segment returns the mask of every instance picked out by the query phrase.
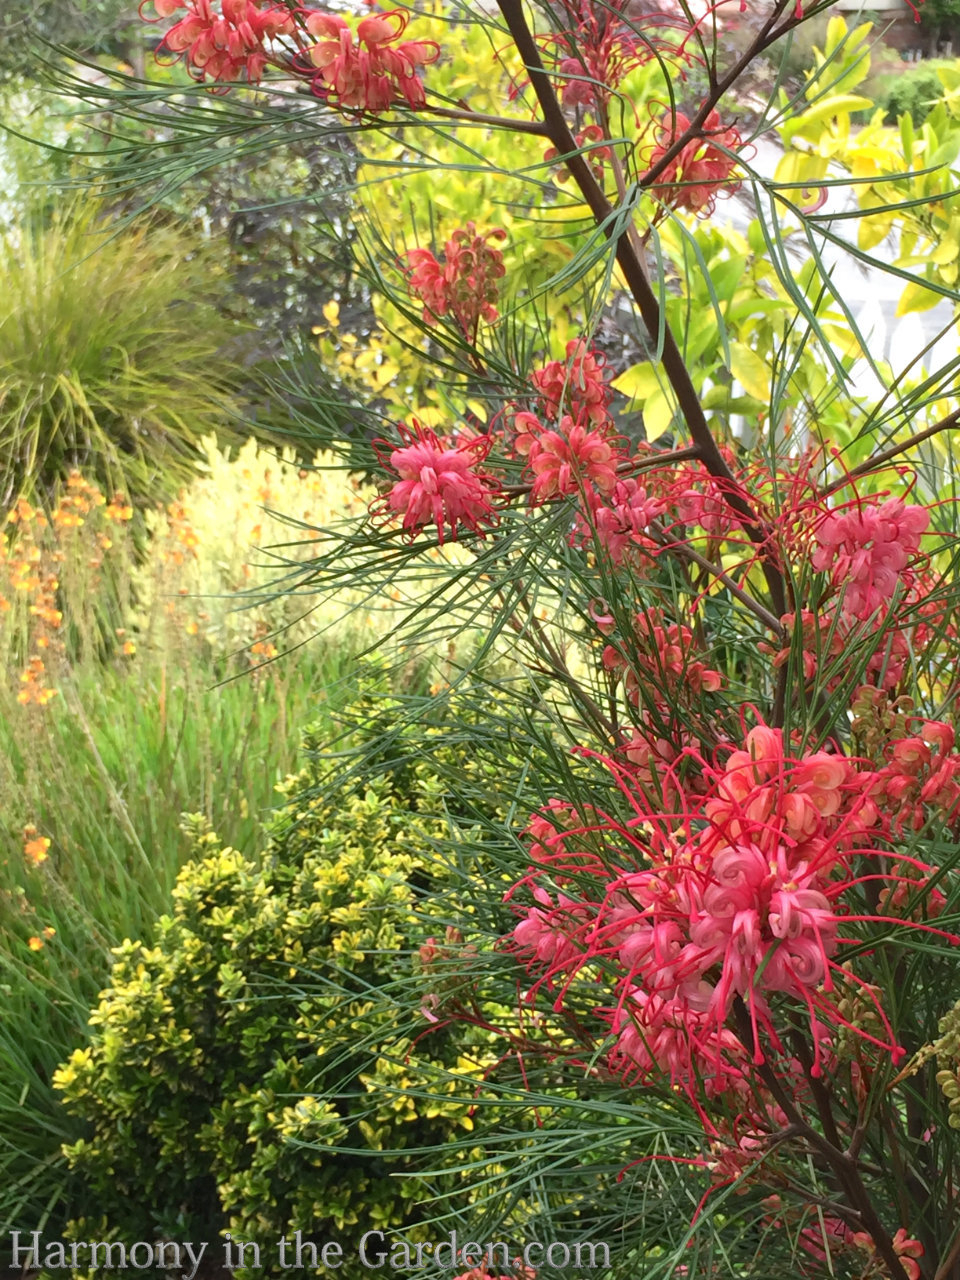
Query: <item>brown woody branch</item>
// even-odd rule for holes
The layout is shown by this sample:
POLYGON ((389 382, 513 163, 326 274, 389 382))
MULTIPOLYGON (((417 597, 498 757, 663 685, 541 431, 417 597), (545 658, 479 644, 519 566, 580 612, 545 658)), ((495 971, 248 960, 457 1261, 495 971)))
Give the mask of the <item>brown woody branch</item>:
POLYGON ((662 314, 660 304, 627 233, 615 231, 616 211, 601 190, 586 160, 581 154, 564 115, 523 12, 522 0, 498 0, 498 5, 530 77, 531 85, 539 102, 548 136, 579 188, 596 221, 615 244, 616 258, 648 332, 654 340, 662 333, 662 363, 699 456, 707 471, 722 482, 724 500, 741 518, 748 535, 759 550, 774 612, 779 616, 787 611, 784 581, 768 546, 769 532, 761 525, 746 495, 731 472, 713 436, 689 372, 673 334, 662 314))
POLYGON ((826 497, 844 487, 852 481, 881 467, 894 458, 907 452, 924 441, 944 431, 960 428, 960 410, 955 410, 927 428, 913 435, 905 442, 888 447, 845 474, 845 476, 826 487, 822 492, 822 496, 826 497))

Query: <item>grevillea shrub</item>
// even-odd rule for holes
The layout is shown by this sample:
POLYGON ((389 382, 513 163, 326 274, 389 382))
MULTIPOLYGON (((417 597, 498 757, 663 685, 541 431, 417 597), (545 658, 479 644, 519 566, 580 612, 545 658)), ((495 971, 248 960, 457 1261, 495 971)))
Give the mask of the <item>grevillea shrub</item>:
MULTIPOLYGON (((419 607, 403 626, 406 644, 485 626, 477 663, 455 679, 488 705, 491 725, 522 727, 536 754, 500 767, 511 783, 495 874, 464 861, 457 824, 435 837, 456 888, 438 894, 463 941, 452 989, 427 967, 402 986, 423 1027, 474 1026, 499 1046, 483 1086, 516 1099, 515 1143, 495 1142, 477 1162, 472 1212, 489 1228, 608 1233, 615 1276, 840 1276, 865 1280, 956 1280, 960 1275, 960 917, 960 751, 956 750, 956 480, 949 434, 960 424, 954 360, 871 351, 837 261, 849 252, 902 294, 900 311, 960 302, 951 277, 930 267, 957 255, 937 172, 947 104, 922 138, 903 120, 897 146, 874 120, 869 148, 848 142, 850 112, 871 106, 856 94, 860 33, 832 25, 798 102, 776 95, 757 113, 750 67, 828 5, 789 0, 658 13, 632 0, 511 0, 446 6, 443 19, 482 27, 490 57, 473 78, 500 85, 499 101, 476 110, 469 75, 437 92, 445 52, 435 4, 420 35, 417 11, 369 9, 360 17, 282 4, 156 0, 167 48, 214 91, 277 74, 303 84, 295 122, 340 147, 346 135, 378 131, 390 149, 390 177, 433 178, 416 221, 420 241, 354 236, 366 278, 418 329, 439 390, 429 421, 413 410, 386 418, 367 456, 381 491, 364 515, 286 581, 333 592, 349 584, 417 583, 419 607), (536 290, 511 289, 521 268, 494 195, 441 234, 445 171, 501 172, 504 137, 517 140, 509 175, 535 187, 537 204, 510 206, 563 249, 564 261, 536 290), (870 203, 831 204, 851 178, 870 187, 870 203), (561 1123, 541 1112, 574 1089, 579 1107, 561 1123), (496 676, 483 662, 504 641, 517 666, 496 676), (573 329, 556 350, 548 319, 560 305, 573 329), (771 179, 768 143, 792 148, 771 179), (743 232, 721 228, 724 206, 742 214, 743 232), (432 558, 456 541, 459 559, 432 558)), ((275 122, 260 99, 240 147, 263 147, 275 122)), ((399 725, 424 712, 414 699, 394 711, 399 725)), ((113 92, 114 109, 137 115, 136 99, 113 92)))

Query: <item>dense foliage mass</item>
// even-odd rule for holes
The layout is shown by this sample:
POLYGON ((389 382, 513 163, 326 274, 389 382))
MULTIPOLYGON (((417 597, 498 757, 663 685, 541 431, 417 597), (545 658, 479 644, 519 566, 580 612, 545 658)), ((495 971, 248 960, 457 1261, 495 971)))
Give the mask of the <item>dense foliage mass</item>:
MULTIPOLYGON (((324 794, 338 767, 323 757, 316 733, 306 732, 307 767, 287 780, 262 859, 223 847, 199 814, 187 817, 195 855, 178 879, 172 915, 161 918, 152 942, 126 942, 117 950, 109 984, 92 1018, 93 1044, 76 1052, 54 1079, 69 1110, 82 1120, 89 1134, 68 1148, 68 1158, 104 1211, 103 1222, 74 1223, 74 1237, 91 1240, 106 1228, 120 1239, 214 1239, 224 1228, 275 1256, 277 1240, 309 1225, 312 1236, 339 1240, 351 1256, 365 1231, 416 1227, 424 1198, 455 1185, 457 1175, 428 1176, 437 1159, 421 1152, 472 1130, 473 1089, 494 1059, 489 1036, 441 1026, 431 1035, 411 1023, 389 991, 405 971, 463 940, 445 924, 440 904, 446 873, 430 853, 445 824, 446 789, 436 764, 420 761, 324 794)), ((437 736, 435 750, 449 769, 451 752, 437 736)), ((254 1274, 282 1274, 273 1261, 254 1274)), ((461 1149, 451 1164, 466 1163, 470 1153, 461 1149)))
MULTIPOLYGON (((486 1232, 609 1232, 618 1241, 611 1277, 835 1275, 850 1280, 957 1280, 959 1273, 960 762, 953 709, 957 691, 956 478, 949 434, 959 425, 955 356, 875 350, 878 319, 851 305, 844 264, 865 264, 898 320, 945 306, 944 329, 956 343, 958 84, 943 70, 941 101, 920 124, 905 110, 893 128, 864 95, 871 31, 831 18, 801 88, 748 99, 747 72, 828 6, 781 0, 741 21, 721 8, 654 14, 632 0, 502 0, 351 13, 265 0, 150 0, 163 47, 199 83, 149 91, 177 108, 139 170, 175 183, 213 161, 212 135, 248 157, 280 142, 352 149, 359 183, 350 234, 377 326, 353 333, 332 296, 314 336, 362 411, 348 451, 379 485, 366 513, 318 530, 313 557, 280 554, 292 595, 406 591, 415 603, 396 624, 400 644, 451 643, 446 679, 484 710, 475 739, 525 742, 529 753, 501 752, 497 806, 464 815, 453 798, 472 793, 470 762, 451 763, 442 815, 430 786, 406 809, 370 780, 368 800, 326 778, 316 825, 303 805, 262 868, 222 849, 188 870, 155 947, 129 944, 96 1017, 103 1028, 59 1077, 96 1136, 70 1152, 105 1194, 117 1166, 130 1196, 112 1230, 180 1231, 183 1196, 251 1233, 268 1204, 271 1232, 328 1222, 354 1232, 384 1216, 435 1232, 447 1212, 481 1215, 486 1232), (509 1097, 509 1121, 473 1149, 455 1136, 465 1092, 422 1089, 391 1110, 400 1076, 355 1064, 348 1050, 369 1031, 356 1004, 375 988, 391 1016, 368 1032, 396 1044, 482 1044, 482 1075, 441 1060, 488 1118, 509 1097), (435 1206, 414 1180, 367 1182, 367 1149, 393 1141, 424 1177, 438 1132, 473 1176, 435 1206), (157 1060, 140 1009, 152 1010, 174 1037, 157 1060), (376 930, 380 905, 391 921, 380 956, 349 933, 376 930), (422 846, 391 859, 404 820, 422 846), (134 1201, 168 1206, 151 1228, 134 1201)), ((343 411, 299 385, 298 429, 342 450, 343 411)), ((118 83, 84 91, 138 127, 151 116, 137 90, 118 83)), ((388 744, 437 708, 411 697, 378 724, 388 744)))

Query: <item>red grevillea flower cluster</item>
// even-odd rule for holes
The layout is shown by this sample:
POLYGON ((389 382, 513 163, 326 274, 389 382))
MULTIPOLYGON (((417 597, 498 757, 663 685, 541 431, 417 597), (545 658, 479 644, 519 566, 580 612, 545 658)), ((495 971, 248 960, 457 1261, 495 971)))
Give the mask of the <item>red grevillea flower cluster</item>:
MULTIPOLYGON (((714 109, 705 118, 702 136, 687 143, 668 162, 649 190, 667 205, 705 216, 713 213, 718 194, 734 194, 741 183, 732 176, 737 166, 736 158, 726 152, 739 152, 743 141, 735 128, 722 126, 718 112, 714 109)), ((661 162, 674 145, 690 129, 690 120, 681 112, 665 112, 655 131, 655 141, 648 158, 648 168, 652 169, 661 162)))
POLYGON ((810 559, 814 570, 830 573, 834 587, 840 592, 840 612, 861 620, 868 619, 892 599, 899 586, 908 591, 915 577, 909 566, 919 550, 921 536, 929 526, 929 512, 925 507, 907 505, 902 499, 871 497, 853 499, 842 507, 828 510, 817 523, 815 530, 816 546, 810 559))
POLYGON ((489 242, 506 240, 506 232, 499 227, 478 235, 474 222, 468 222, 465 228, 457 229, 445 243, 443 263, 427 248, 414 248, 406 252, 408 282, 412 293, 423 305, 423 320, 433 326, 441 318, 451 314, 468 340, 474 341, 480 319, 493 323, 498 317, 499 282, 505 274, 503 253, 489 242))
POLYGON ((187 13, 166 32, 164 47, 185 61, 196 78, 221 83, 245 79, 258 84, 267 65, 272 63, 289 75, 310 79, 314 93, 334 106, 352 111, 381 112, 402 102, 413 108, 425 105, 425 90, 418 69, 437 60, 440 48, 432 41, 402 39, 410 16, 403 8, 370 15, 357 22, 355 32, 344 17, 315 9, 291 7, 268 0, 141 0, 140 11, 150 4, 158 21, 175 15, 181 9, 187 13))
POLYGON ((159 18, 169 17, 182 8, 188 12, 165 34, 165 47, 178 56, 184 56, 189 67, 199 80, 236 81, 245 76, 250 83, 258 83, 270 58, 266 44, 277 36, 292 34, 295 22, 287 8, 277 4, 264 4, 259 0, 220 0, 219 10, 213 0, 150 0, 159 18))
POLYGON ((641 690, 661 690, 666 686, 687 689, 694 693, 718 691, 723 685, 722 675, 696 658, 697 647, 692 630, 685 625, 667 622, 659 609, 652 608, 637 612, 630 639, 630 658, 617 645, 608 645, 603 649, 602 661, 604 668, 623 677, 628 700, 637 705, 641 690))
POLYGON ((669 54, 673 51, 669 43, 655 37, 653 29, 667 27, 687 32, 688 24, 662 14, 631 20, 627 15, 632 0, 608 0, 602 5, 589 0, 558 0, 554 7, 562 30, 541 38, 540 45, 553 53, 555 61, 552 70, 561 84, 561 97, 564 106, 594 109, 605 104, 630 72, 656 56, 662 50, 669 54))
MULTIPOLYGON (((667 1077, 695 1098, 731 1089, 748 1091, 747 1070, 773 1054, 790 1059, 778 1032, 775 1001, 782 998, 807 1009, 814 1047, 813 1073, 820 1074, 833 1027, 843 1026, 895 1059, 901 1055, 874 990, 860 983, 861 997, 873 1007, 878 1034, 847 1022, 837 992, 857 983, 850 966, 842 968, 837 957, 850 921, 879 918, 861 912, 857 864, 876 859, 868 878, 900 882, 880 861, 886 828, 873 794, 880 778, 860 763, 823 750, 792 754, 779 731, 761 724, 747 732, 741 749, 731 750, 722 766, 699 761, 705 787, 697 793, 675 782, 683 803, 671 814, 652 803, 624 764, 606 760, 635 816, 625 823, 595 811, 578 820, 559 802, 531 822, 533 866, 507 896, 520 918, 508 941, 535 977, 529 1000, 542 988, 553 989, 558 1011, 578 973, 601 973, 611 1002, 597 1011, 615 1038, 608 1060, 612 1071, 637 1082, 667 1077)), ((932 870, 910 859, 900 860, 927 874, 932 870)))
POLYGON ((593 426, 603 426, 609 421, 609 407, 613 393, 607 380, 606 361, 602 354, 590 349, 582 339, 573 339, 566 346, 566 360, 549 361, 543 368, 532 373, 531 382, 539 393, 543 415, 552 420, 556 420, 562 408, 576 421, 586 420, 593 426))
POLYGON ((421 107, 425 101, 424 86, 417 73, 419 68, 436 60, 440 49, 433 41, 402 40, 409 18, 407 11, 399 9, 362 18, 354 33, 347 21, 340 16, 316 11, 306 13, 305 29, 319 41, 307 50, 307 56, 318 72, 314 80, 314 92, 339 106, 379 112, 401 101, 412 107, 421 107))
POLYGON ((516 438, 515 448, 518 455, 527 459, 529 473, 532 478, 531 499, 535 504, 555 498, 585 492, 611 493, 616 484, 616 468, 622 456, 601 431, 565 415, 554 429, 543 425, 534 414, 518 413, 515 419, 516 438))
POLYGON ((456 540, 461 526, 481 534, 498 521, 493 504, 499 493, 499 482, 481 469, 490 448, 490 438, 479 436, 454 442, 441 439, 413 418, 411 425, 400 424, 399 431, 404 446, 395 448, 382 440, 375 445, 381 464, 397 478, 389 492, 375 504, 371 514, 378 518, 402 515, 402 527, 411 537, 424 527, 435 525, 441 547, 447 530, 451 539, 456 540))

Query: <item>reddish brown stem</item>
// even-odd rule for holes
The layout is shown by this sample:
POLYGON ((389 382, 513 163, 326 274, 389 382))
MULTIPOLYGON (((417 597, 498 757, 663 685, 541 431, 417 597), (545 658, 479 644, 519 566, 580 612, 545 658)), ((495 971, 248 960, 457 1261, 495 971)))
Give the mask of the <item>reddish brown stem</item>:
POLYGON ((616 211, 605 196, 578 147, 564 115, 523 12, 522 0, 498 0, 498 5, 530 77, 531 84, 539 102, 548 135, 579 188, 598 225, 615 244, 617 260, 647 330, 653 340, 662 337, 661 360, 693 442, 697 446, 702 464, 722 485, 724 500, 739 515, 752 542, 757 545, 775 613, 780 616, 787 611, 783 578, 769 548, 768 531, 762 527, 742 487, 733 476, 709 428, 702 405, 672 331, 662 314, 660 304, 626 230, 616 231, 616 211))
POLYGON ((881 467, 894 458, 908 451, 924 441, 944 431, 960 427, 960 410, 955 410, 927 428, 911 436, 907 441, 887 448, 853 469, 840 479, 827 486, 821 493, 825 497, 845 487, 848 483, 881 467))

